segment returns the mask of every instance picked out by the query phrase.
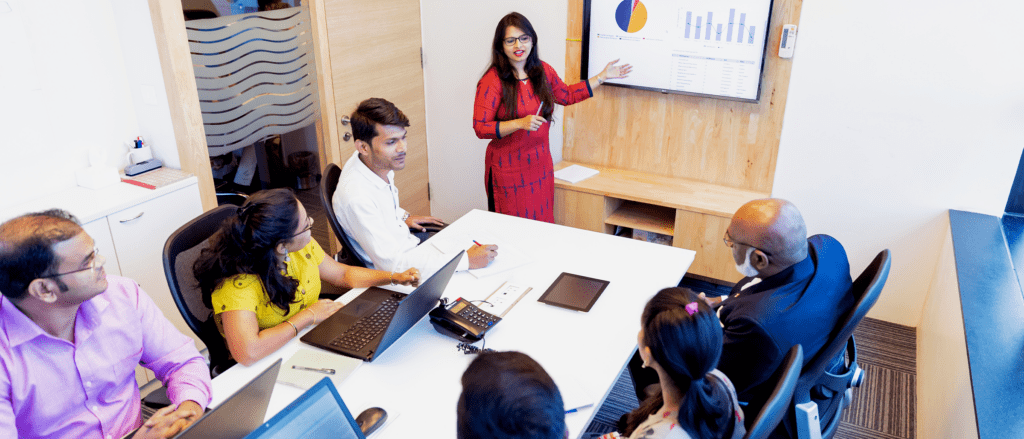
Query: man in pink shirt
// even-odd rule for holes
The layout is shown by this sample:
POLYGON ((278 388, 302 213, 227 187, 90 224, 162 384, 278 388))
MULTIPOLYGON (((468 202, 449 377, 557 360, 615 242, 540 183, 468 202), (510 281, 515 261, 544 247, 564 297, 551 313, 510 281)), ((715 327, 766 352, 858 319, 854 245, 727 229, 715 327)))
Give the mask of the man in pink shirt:
POLYGON ((91 438, 118 439, 140 425, 140 395, 133 371, 139 363, 152 370, 165 386, 173 405, 159 412, 140 429, 135 438, 170 437, 198 419, 211 398, 210 372, 192 340, 175 329, 141 288, 132 280, 104 274, 105 258, 96 251, 93 239, 64 211, 51 211, 25 215, 0 224, 0 349, 0 438, 91 438))

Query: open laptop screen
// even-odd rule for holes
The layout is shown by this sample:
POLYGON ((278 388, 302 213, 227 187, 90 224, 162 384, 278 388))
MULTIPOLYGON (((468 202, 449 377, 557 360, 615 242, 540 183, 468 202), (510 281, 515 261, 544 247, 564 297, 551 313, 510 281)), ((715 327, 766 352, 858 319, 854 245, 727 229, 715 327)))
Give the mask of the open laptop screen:
POLYGON ((316 439, 321 438, 344 439, 366 439, 329 378, 324 378, 291 404, 246 437, 246 439, 316 439))

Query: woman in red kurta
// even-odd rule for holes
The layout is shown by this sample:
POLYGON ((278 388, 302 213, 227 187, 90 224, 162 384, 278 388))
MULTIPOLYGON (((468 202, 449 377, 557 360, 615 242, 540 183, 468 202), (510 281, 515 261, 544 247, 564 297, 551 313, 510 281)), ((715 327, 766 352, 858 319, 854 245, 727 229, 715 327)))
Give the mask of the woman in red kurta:
POLYGON ((513 12, 502 18, 496 29, 492 47, 492 64, 477 84, 473 123, 478 138, 493 139, 488 145, 485 161, 485 181, 490 211, 554 223, 553 208, 554 177, 548 137, 550 120, 555 104, 570 105, 591 97, 594 89, 606 80, 626 77, 631 67, 627 64, 616 66, 614 60, 597 76, 570 86, 565 85, 550 65, 539 60, 537 52, 537 35, 529 21, 521 14, 513 12))

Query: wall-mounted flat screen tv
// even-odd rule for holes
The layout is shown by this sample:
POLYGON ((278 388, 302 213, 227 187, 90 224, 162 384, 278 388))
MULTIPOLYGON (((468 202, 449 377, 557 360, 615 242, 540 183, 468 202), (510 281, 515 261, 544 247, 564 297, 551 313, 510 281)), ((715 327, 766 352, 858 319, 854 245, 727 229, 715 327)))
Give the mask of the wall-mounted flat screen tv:
POLYGON ((771 22, 772 0, 584 0, 581 77, 587 78, 598 74, 608 62, 617 59, 634 66, 628 78, 610 80, 605 84, 668 93, 674 93, 758 103, 760 95, 764 62, 767 51, 767 31, 771 22))

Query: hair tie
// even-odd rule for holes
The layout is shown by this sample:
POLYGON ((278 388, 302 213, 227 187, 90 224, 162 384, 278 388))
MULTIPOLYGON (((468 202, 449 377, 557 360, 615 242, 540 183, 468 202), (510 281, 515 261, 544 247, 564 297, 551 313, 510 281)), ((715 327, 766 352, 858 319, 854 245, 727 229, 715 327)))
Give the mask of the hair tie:
POLYGON ((685 308, 689 315, 692 316, 698 311, 698 303, 696 302, 691 302, 685 306, 685 308))

